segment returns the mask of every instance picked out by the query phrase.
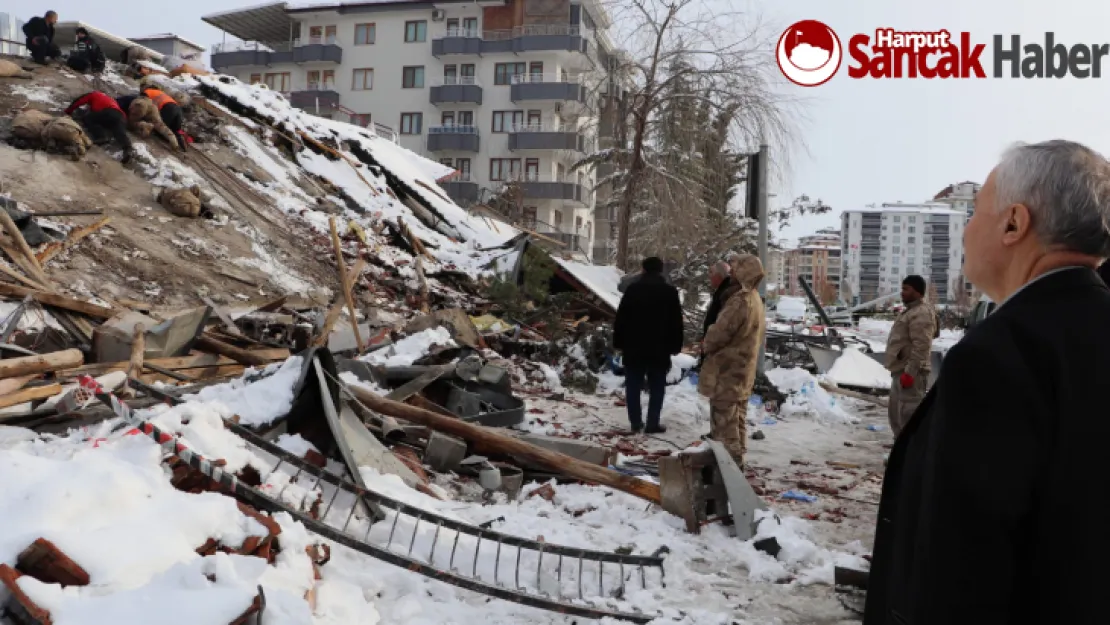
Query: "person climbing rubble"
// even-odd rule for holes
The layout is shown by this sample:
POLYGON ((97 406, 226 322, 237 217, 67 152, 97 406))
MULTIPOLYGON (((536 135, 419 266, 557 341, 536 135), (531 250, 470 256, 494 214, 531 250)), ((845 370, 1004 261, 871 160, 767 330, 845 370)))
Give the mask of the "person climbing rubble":
POLYGON ((127 125, 130 130, 139 134, 144 137, 149 137, 152 132, 156 132, 171 145, 176 145, 183 150, 184 138, 180 135, 176 135, 164 122, 155 102, 144 92, 137 95, 122 96, 116 100, 118 106, 127 111, 127 125))
POLYGON ((82 73, 90 71, 94 73, 101 73, 106 67, 106 58, 98 43, 90 36, 86 28, 80 26, 76 31, 76 40, 73 50, 67 59, 67 67, 82 73))
POLYGON ((765 309, 757 288, 765 275, 761 261, 755 255, 747 254, 730 259, 730 285, 722 294, 722 307, 716 320, 709 328, 703 343, 705 359, 699 374, 698 392, 709 399, 711 420, 710 437, 722 443, 738 466, 742 466, 746 450, 746 410, 757 372, 757 361, 765 330, 765 309))
POLYGON ((52 10, 46 12, 44 16, 31 18, 23 27, 23 31, 26 37, 26 46, 33 60, 37 63, 45 65, 48 59, 56 59, 61 57, 61 52, 58 46, 54 43, 55 25, 58 20, 58 14, 52 10))
POLYGON ((665 432, 667 428, 660 423, 662 407, 666 389, 666 378, 671 366, 671 355, 680 353, 683 343, 683 316, 677 288, 667 283, 663 275, 663 261, 655 256, 643 260, 641 277, 630 285, 621 299, 614 324, 613 341, 614 349, 621 350, 626 379, 626 400, 632 433, 636 434, 643 430, 650 434, 665 432), (641 390, 646 377, 649 393, 649 403, 645 430, 641 409, 641 390))
POLYGON ((80 109, 87 106, 89 111, 80 117, 80 121, 87 131, 94 144, 101 145, 114 139, 125 151, 121 162, 125 164, 131 161, 134 150, 126 129, 127 117, 116 101, 108 95, 98 91, 92 91, 81 96, 72 102, 65 110, 66 115, 72 115, 80 109))
POLYGON ((910 275, 902 281, 902 300, 906 308, 896 319, 891 329, 885 354, 885 366, 892 375, 891 390, 888 406, 888 417, 893 433, 897 437, 924 397, 931 367, 931 343, 936 334, 936 316, 932 306, 925 301, 926 281, 922 276, 910 275))

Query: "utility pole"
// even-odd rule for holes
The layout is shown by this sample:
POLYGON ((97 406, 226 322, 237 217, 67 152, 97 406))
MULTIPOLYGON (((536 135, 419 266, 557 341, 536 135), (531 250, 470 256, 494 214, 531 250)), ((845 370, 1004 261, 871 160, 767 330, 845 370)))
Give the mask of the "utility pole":
MULTIPOLYGON (((767 176, 768 148, 767 144, 761 144, 757 160, 758 168, 756 196, 758 216, 758 255, 766 271, 769 263, 768 254, 768 207, 767 176)), ((766 332, 760 344, 757 365, 757 372, 763 375, 765 367, 765 356, 766 332)), ((766 280, 762 280, 759 286, 759 293, 764 302, 766 301, 766 280)))

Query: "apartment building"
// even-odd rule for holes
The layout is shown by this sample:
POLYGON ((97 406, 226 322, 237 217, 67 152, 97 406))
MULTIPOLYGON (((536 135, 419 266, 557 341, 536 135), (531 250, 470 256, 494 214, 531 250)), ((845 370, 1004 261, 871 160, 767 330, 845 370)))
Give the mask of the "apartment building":
POLYGON ((293 105, 315 114, 375 128, 381 134, 394 135, 402 146, 453 167, 458 173, 440 185, 462 207, 512 196, 509 220, 563 242, 570 251, 593 257, 595 189, 593 172, 573 169, 574 164, 593 151, 606 130, 600 119, 619 90, 608 78, 614 52, 605 35, 610 18, 596 0, 504 0, 420 2, 397 0, 300 7, 280 3, 205 16, 203 20, 241 41, 215 46, 209 63, 218 71, 285 93, 293 105))
POLYGON ((842 215, 843 291, 846 300, 859 303, 898 291, 905 275, 920 274, 937 289, 938 303, 951 303, 957 295, 955 287, 961 278, 963 257, 963 233, 967 219, 965 211, 951 209, 949 204, 938 202, 911 204, 898 202, 845 211, 842 215))
POLYGON ((7 13, 0 12, 0 53, 15 56, 27 56, 28 52, 23 44, 26 38, 22 31, 25 21, 7 13))
MULTIPOLYGON (((966 181, 950 185, 936 194, 932 201, 946 204, 952 209, 966 212, 966 220, 969 222, 974 213, 976 197, 983 185, 970 181, 966 181)), ((973 292, 974 286, 964 276, 964 292, 969 294, 973 292)), ((960 258, 962 267, 964 259, 960 258)))
POLYGON ((137 44, 164 55, 174 56, 188 60, 202 60, 205 52, 205 47, 172 33, 157 34, 139 37, 130 37, 129 39, 137 44))
POLYGON ((779 293, 792 296, 805 296, 804 290, 797 279, 803 277, 819 298, 823 298, 830 285, 839 296, 841 285, 841 232, 834 228, 826 228, 808 236, 800 237, 797 249, 787 249, 783 255, 784 276, 785 281, 779 293))
POLYGON ((785 253, 782 249, 769 244, 767 252, 768 261, 767 265, 764 269, 766 275, 764 281, 767 285, 770 291, 772 289, 781 294, 784 287, 783 283, 785 268, 785 253))

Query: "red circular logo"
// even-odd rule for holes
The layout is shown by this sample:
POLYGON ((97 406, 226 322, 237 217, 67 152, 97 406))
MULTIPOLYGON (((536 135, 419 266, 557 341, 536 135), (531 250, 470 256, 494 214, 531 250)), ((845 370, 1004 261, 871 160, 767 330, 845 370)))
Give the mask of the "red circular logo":
POLYGON ((779 67, 785 77, 796 85, 807 87, 819 86, 831 79, 839 69, 843 58, 842 47, 838 36, 828 25, 816 20, 803 20, 791 25, 780 36, 776 50, 776 59, 779 67))

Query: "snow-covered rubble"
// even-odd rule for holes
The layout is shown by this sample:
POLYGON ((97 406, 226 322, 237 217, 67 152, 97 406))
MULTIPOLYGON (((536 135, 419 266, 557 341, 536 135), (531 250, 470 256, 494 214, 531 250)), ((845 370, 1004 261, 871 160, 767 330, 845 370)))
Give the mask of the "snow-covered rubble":
POLYGON ((833 395, 821 387, 816 378, 804 369, 798 368, 776 368, 767 372, 768 378, 782 391, 789 394, 787 401, 781 408, 783 416, 802 415, 813 416, 821 420, 846 423, 856 423, 858 419, 845 410, 841 402, 833 395))

